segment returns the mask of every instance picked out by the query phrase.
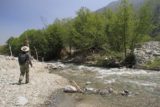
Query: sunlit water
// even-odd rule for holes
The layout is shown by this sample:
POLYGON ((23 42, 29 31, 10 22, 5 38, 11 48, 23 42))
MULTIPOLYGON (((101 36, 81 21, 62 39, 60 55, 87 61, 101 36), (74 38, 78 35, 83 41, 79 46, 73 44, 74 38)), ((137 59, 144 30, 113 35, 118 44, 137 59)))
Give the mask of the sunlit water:
POLYGON ((156 71, 150 71, 134 69, 120 68, 121 69, 115 68, 110 69, 94 67, 89 67, 81 65, 82 66, 78 66, 71 64, 67 64, 69 65, 63 65, 64 69, 62 70, 53 70, 52 72, 60 75, 68 79, 69 80, 74 80, 79 85, 83 88, 86 87, 97 88, 95 89, 112 88, 119 93, 117 94, 111 94, 103 96, 102 95, 94 94, 85 94, 75 93, 69 94, 65 93, 64 94, 62 90, 57 91, 54 95, 54 101, 53 99, 54 105, 55 107, 160 107, 160 72, 156 71), (118 94, 124 90, 127 90, 132 93, 134 94, 130 96, 123 96, 118 94))

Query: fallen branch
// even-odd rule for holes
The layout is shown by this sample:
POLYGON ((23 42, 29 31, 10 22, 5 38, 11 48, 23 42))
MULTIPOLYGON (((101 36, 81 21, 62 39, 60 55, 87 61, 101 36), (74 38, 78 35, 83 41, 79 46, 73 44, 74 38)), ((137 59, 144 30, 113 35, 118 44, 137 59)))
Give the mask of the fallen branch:
POLYGON ((78 91, 79 92, 84 93, 84 92, 77 83, 73 80, 71 82, 74 84, 78 91))

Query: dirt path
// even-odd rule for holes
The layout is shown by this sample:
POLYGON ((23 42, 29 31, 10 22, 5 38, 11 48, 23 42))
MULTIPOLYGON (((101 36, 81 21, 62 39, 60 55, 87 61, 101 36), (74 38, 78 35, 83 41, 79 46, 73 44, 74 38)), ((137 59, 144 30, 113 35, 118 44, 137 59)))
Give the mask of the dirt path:
POLYGON ((53 74, 49 74, 47 70, 45 68, 47 64, 38 62, 33 62, 33 68, 31 68, 30 73, 30 83, 28 84, 17 85, 17 83, 19 76, 19 66, 17 60, 18 59, 13 60, 7 57, 1 56, 0 57, 0 106, 3 107, 34 107, 41 106, 45 102, 47 101, 49 96, 56 90, 63 87, 68 83, 66 79, 65 79, 60 76, 53 74))

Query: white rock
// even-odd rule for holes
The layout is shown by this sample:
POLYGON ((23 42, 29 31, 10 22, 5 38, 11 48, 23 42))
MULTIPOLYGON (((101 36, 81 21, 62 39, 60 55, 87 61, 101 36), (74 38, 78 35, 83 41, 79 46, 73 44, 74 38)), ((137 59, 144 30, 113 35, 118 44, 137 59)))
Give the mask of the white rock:
POLYGON ((97 91, 97 89, 88 87, 86 87, 85 90, 85 92, 90 93, 96 93, 97 91))
POLYGON ((93 82, 87 81, 86 84, 87 85, 91 84, 93 82))
POLYGON ((66 92, 70 93, 77 92, 77 90, 74 86, 68 85, 66 86, 65 86, 63 91, 66 92))
POLYGON ((20 96, 16 98, 18 99, 17 100, 16 105, 19 106, 23 106, 27 104, 28 102, 27 98, 23 97, 24 96, 20 96))

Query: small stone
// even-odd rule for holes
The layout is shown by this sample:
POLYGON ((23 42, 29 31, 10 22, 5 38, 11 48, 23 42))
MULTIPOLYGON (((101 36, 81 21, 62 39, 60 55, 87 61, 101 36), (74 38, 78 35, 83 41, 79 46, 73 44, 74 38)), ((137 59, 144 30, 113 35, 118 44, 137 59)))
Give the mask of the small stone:
POLYGON ((93 82, 87 81, 86 84, 87 85, 91 84, 93 82))
POLYGON ((122 96, 129 96, 130 94, 131 93, 127 90, 123 90, 121 93, 122 96))
POLYGON ((23 106, 27 104, 28 102, 27 98, 23 97, 24 96, 19 96, 17 99, 16 105, 19 106, 23 106))
POLYGON ((72 93, 77 92, 77 90, 74 86, 68 85, 66 86, 65 86, 63 91, 68 93, 72 93))
POLYGON ((90 94, 94 94, 97 93, 98 90, 94 88, 85 88, 85 92, 90 94))
POLYGON ((108 90, 106 89, 103 89, 99 90, 99 92, 100 95, 105 95, 109 94, 108 90))
POLYGON ((108 91, 109 93, 113 93, 114 90, 111 88, 109 88, 108 91))

